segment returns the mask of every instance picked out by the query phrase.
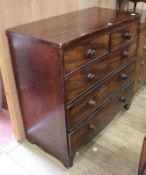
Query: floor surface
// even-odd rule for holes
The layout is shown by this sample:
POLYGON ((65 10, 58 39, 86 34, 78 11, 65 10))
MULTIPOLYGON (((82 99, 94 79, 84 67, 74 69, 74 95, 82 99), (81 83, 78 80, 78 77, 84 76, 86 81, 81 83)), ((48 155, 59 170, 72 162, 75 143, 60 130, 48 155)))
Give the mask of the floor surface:
POLYGON ((0 152, 0 174, 5 175, 17 174, 26 175, 137 175, 139 161, 142 144, 144 136, 146 133, 146 87, 142 87, 135 96, 130 109, 128 111, 119 113, 109 125, 96 137, 87 145, 80 150, 75 158, 74 165, 72 168, 68 169, 64 168, 62 164, 57 160, 44 152, 35 145, 30 144, 26 140, 21 143, 14 142, 0 152))
POLYGON ((4 148, 6 146, 11 143, 14 139, 14 136, 11 125, 8 111, 4 109, 3 109, 1 113, 0 111, 0 149, 4 148))

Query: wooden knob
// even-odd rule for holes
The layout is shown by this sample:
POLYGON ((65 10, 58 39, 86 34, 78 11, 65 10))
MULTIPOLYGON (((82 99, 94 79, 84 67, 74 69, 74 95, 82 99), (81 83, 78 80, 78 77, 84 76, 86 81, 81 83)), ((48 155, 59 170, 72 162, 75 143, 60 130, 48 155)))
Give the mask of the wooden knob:
POLYGON ((141 63, 141 66, 144 66, 145 62, 143 60, 141 63))
POLYGON ((122 54, 122 55, 124 58, 128 57, 129 53, 126 51, 125 50, 122 54))
POLYGON ((95 79, 95 75, 91 73, 90 72, 87 76, 88 81, 91 81, 95 79))
POLYGON ((88 48, 90 49, 88 49, 86 54, 88 58, 95 58, 96 56, 96 50, 94 49, 88 48))
POLYGON ((146 51, 146 44, 143 48, 144 51, 146 51))
POLYGON ((97 127, 93 124, 89 124, 87 128, 92 131, 96 131, 97 127))
POLYGON ((129 32, 125 32, 124 34, 124 38, 129 39, 131 38, 132 34, 129 32))
POLYGON ((125 104, 124 107, 127 111, 130 107, 128 104, 125 104))
POLYGON ((124 38, 129 39, 131 38, 132 34, 129 32, 125 32, 124 34, 124 38))
POLYGON ((127 80, 128 77, 127 74, 122 73, 121 76, 121 77, 123 80, 127 80))
POLYGON ((96 105, 96 101, 91 99, 90 101, 89 99, 88 105, 91 107, 95 107, 96 105))
POLYGON ((122 96, 120 99, 120 101, 125 103, 126 102, 126 98, 122 96))

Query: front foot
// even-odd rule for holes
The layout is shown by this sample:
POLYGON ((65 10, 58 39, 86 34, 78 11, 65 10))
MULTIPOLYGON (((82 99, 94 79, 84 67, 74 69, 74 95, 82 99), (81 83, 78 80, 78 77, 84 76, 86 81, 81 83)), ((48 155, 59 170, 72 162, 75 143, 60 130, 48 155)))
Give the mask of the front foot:
POLYGON ((70 157, 69 160, 63 163, 64 165, 67 169, 72 167, 73 165, 73 157, 70 157))
POLYGON ((126 110, 129 110, 130 106, 130 104, 125 104, 124 107, 126 110))

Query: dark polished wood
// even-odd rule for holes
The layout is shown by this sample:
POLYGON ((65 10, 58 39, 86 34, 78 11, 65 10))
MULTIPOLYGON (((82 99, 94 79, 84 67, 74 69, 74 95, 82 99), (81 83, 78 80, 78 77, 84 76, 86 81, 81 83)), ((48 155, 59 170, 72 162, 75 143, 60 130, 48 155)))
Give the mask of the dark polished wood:
POLYGON ((133 23, 120 27, 120 28, 113 31, 111 37, 111 49, 114 49, 118 47, 128 41, 135 36, 138 35, 139 23, 139 21, 133 23))
POLYGON ((139 2, 145 2, 146 4, 146 0, 117 0, 117 8, 118 10, 118 6, 120 10, 126 10, 135 11, 141 14, 141 20, 139 34, 138 51, 137 59, 136 64, 135 82, 134 89, 135 93, 145 82, 146 84, 146 11, 143 9, 141 9, 137 8, 136 10, 137 4, 139 2), (134 7, 133 6, 129 9, 125 9, 126 5, 128 5, 129 2, 133 2, 134 3, 134 7), (133 7, 133 9, 131 9, 132 7, 133 7))
POLYGON ((78 71, 70 75, 66 80, 66 89, 67 101, 73 100, 74 98, 78 98, 77 97, 88 89, 91 88, 100 81, 105 78, 110 74, 118 69, 119 69, 119 67, 125 64, 132 58, 136 56, 136 51, 137 45, 135 41, 136 41, 135 39, 134 42, 132 44, 124 46, 125 47, 121 49, 117 52, 112 53, 109 55, 105 57, 102 57, 99 59, 94 63, 86 67, 85 67, 78 72, 78 71), (126 58, 123 54, 125 51, 128 52, 128 56, 126 58))
POLYGON ((21 104, 24 124, 27 137, 31 142, 36 144, 59 159, 65 164, 69 161, 68 155, 68 151, 66 133, 66 127, 64 105, 63 103, 64 99, 64 94, 63 87, 64 89, 63 77, 62 62, 60 58, 62 53, 57 49, 53 47, 47 45, 43 43, 30 41, 24 38, 11 36, 9 39, 10 47, 12 55, 13 66, 15 73, 16 82, 19 95, 19 99, 21 104))
POLYGON ((106 126, 121 108, 128 104, 131 97, 133 95, 131 89, 133 87, 133 83, 131 84, 120 92, 121 93, 117 95, 111 99, 109 100, 111 101, 101 106, 101 108, 100 108, 92 114, 92 118, 89 119, 85 122, 78 128, 69 134, 69 142, 70 150, 71 154, 74 154, 78 149, 80 147, 86 143, 90 140, 106 126), (121 101, 121 97, 125 97, 125 102, 121 101), (92 129, 91 127, 88 127, 92 125, 92 129), (114 112, 111 112, 112 111, 114 112))
POLYGON ((123 68, 117 72, 111 77, 107 80, 105 82, 103 81, 101 85, 98 84, 92 91, 83 97, 83 98, 72 105, 68 107, 68 128, 72 129, 71 128, 75 127, 76 124, 80 122, 80 123, 85 119, 94 111, 100 106, 117 91, 120 89, 118 88, 125 86, 126 83, 134 77, 135 61, 132 61, 132 64, 131 62, 123 68), (123 74, 127 75, 127 77, 126 79, 122 77, 123 74))
POLYGON ((80 41, 81 42, 75 42, 72 46, 71 44, 71 48, 69 48, 66 50, 64 55, 65 73, 69 73, 70 71, 74 71, 74 69, 78 68, 86 64, 90 63, 94 61, 100 57, 105 55, 109 53, 109 33, 105 32, 107 33, 97 34, 95 34, 92 36, 80 41))
POLYGON ((9 31, 13 34, 19 34, 24 36, 30 39, 35 39, 48 42, 55 45, 59 47, 67 46, 70 43, 91 34, 92 33, 94 33, 98 31, 102 31, 107 30, 112 27, 119 26, 134 21, 140 17, 138 13, 136 16, 132 16, 127 12, 121 12, 114 10, 111 9, 94 7, 95 8, 90 8, 86 10, 84 10, 73 12, 55 17, 46 19, 28 24, 25 24, 19 27, 14 28, 9 31), (108 24, 112 23, 112 26, 108 24), (48 24, 49 21, 49 26, 48 24))
POLYGON ((133 92, 133 80, 135 72, 135 60, 137 48, 138 33, 137 32, 140 16, 137 14, 133 16, 128 12, 121 12, 114 10, 99 8, 91 8, 83 10, 27 24, 8 30, 7 33, 10 47, 13 66, 20 104, 22 112, 26 135, 29 141, 38 145, 47 152, 62 161, 66 167, 71 167, 73 163, 73 158, 78 148, 89 140, 105 127, 112 119, 122 107, 129 108, 133 92), (121 40, 121 34, 123 31, 125 39, 121 40), (128 24, 136 28, 131 29, 128 24), (118 36, 116 41, 115 36, 118 36))

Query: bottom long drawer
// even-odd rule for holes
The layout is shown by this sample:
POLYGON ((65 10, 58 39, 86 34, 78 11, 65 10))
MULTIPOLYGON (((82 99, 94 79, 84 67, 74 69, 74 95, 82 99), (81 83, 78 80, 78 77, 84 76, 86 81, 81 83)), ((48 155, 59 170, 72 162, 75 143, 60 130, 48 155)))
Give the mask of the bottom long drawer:
POLYGON ((75 129, 75 130, 68 134, 69 146, 70 154, 72 155, 76 154, 75 153, 78 149, 80 147, 86 143, 90 140, 106 126, 118 112, 122 107, 128 108, 128 106, 130 103, 133 93, 133 81, 130 83, 121 90, 120 90, 118 94, 116 95, 109 101, 101 107, 98 111, 94 112, 90 118, 82 124, 81 124, 79 128, 75 129))

